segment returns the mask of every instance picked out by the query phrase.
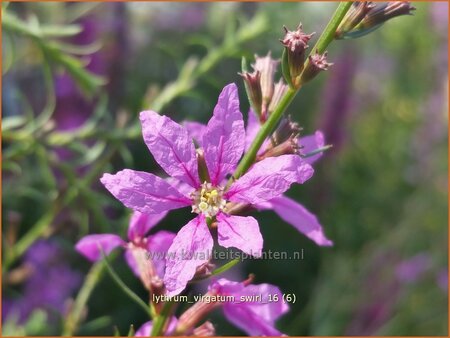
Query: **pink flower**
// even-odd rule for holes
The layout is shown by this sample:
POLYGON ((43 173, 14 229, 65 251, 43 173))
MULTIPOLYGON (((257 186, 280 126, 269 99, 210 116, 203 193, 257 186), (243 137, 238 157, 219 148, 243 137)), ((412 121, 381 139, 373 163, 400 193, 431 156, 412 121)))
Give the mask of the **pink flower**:
POLYGON ((277 286, 269 284, 247 285, 243 283, 233 282, 222 278, 212 285, 211 289, 216 288, 221 295, 227 295, 234 296, 235 302, 224 303, 223 307, 224 315, 228 320, 251 336, 279 336, 283 334, 275 328, 275 321, 289 310, 289 306, 283 301, 283 295, 277 286))
POLYGON ((152 235, 146 237, 146 235, 168 212, 150 215, 134 212, 130 220, 128 231, 128 242, 126 242, 117 235, 113 234, 96 234, 88 235, 80 239, 76 245, 76 250, 92 262, 101 259, 101 254, 100 247, 106 255, 119 246, 125 247, 125 258, 128 264, 137 277, 141 278, 146 286, 150 287, 151 279, 158 276, 162 278, 164 274, 166 253, 176 235, 172 232, 160 231, 152 235))
POLYGON ((225 87, 220 95, 212 117, 203 132, 201 156, 197 156, 193 141, 186 128, 176 123, 166 116, 161 116, 152 111, 141 112, 140 116, 144 140, 155 159, 166 173, 176 180, 168 181, 149 173, 125 169, 113 175, 104 174, 101 180, 108 190, 126 206, 143 213, 153 214, 188 206, 198 215, 180 230, 169 249, 164 280, 168 295, 172 296, 181 292, 195 273, 197 268, 208 261, 213 245, 213 240, 206 221, 213 221, 217 224, 218 242, 223 247, 235 247, 247 253, 257 257, 261 255, 263 241, 256 218, 228 215, 226 206, 228 202, 261 203, 278 197, 289 188, 292 183, 303 183, 313 175, 313 168, 298 155, 285 155, 274 158, 268 158, 257 163, 245 174, 230 185, 226 186, 227 175, 232 174, 241 158, 245 145, 245 134, 243 118, 239 108, 238 92, 235 83, 225 87), (206 167, 207 177, 199 177, 199 168, 206 167))
MULTIPOLYGON (((290 224, 300 232, 320 246, 332 246, 333 242, 327 238, 316 216, 307 210, 304 206, 285 196, 281 195, 280 196, 264 202, 256 203, 253 205, 259 210, 272 210, 276 213, 286 222, 290 224)), ((313 135, 304 136, 298 140, 298 145, 303 154, 310 153, 325 146, 324 134, 320 131, 316 131, 313 135)), ((261 126, 255 113, 251 109, 249 112, 246 130, 246 144, 245 149, 249 148, 261 126)), ((184 124, 188 130, 190 135, 200 144, 197 137, 205 132, 206 126, 198 123, 186 122, 184 124)), ((322 157, 322 153, 320 152, 312 156, 305 158, 304 161, 311 165, 322 157)), ((270 140, 266 140, 259 153, 263 153, 266 146, 270 144, 270 140)))

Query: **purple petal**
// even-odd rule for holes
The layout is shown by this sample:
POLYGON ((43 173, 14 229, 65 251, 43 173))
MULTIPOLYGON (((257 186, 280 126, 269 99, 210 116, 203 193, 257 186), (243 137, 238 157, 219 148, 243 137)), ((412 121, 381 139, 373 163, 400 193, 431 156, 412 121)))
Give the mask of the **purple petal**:
POLYGON ((232 282, 225 279, 221 279, 213 284, 213 288, 217 288, 220 294, 229 295, 233 295, 236 301, 225 303, 223 308, 225 316, 228 320, 251 336, 279 336, 283 334, 275 328, 275 322, 278 318, 289 310, 288 306, 283 300, 283 295, 278 287, 268 284, 250 285, 246 286, 241 283, 232 282))
POLYGON ((250 216, 246 217, 238 216, 229 216, 221 213, 217 216, 218 228, 218 243, 225 248, 234 247, 239 249, 248 254, 259 258, 261 255, 263 244, 263 239, 259 229, 258 223, 256 219, 250 216))
POLYGON ((149 337, 151 334, 152 329, 153 325, 152 326, 152 321, 149 321, 145 323, 135 332, 135 337, 149 337))
POLYGON ((112 234, 94 234, 92 235, 88 235, 80 239, 75 246, 76 250, 87 258, 91 261, 96 261, 102 258, 100 247, 107 256, 111 251, 117 247, 126 244, 119 236, 112 234))
POLYGON ((159 231, 153 235, 148 237, 147 247, 148 251, 151 255, 151 258, 155 267, 158 276, 162 278, 164 275, 166 263, 166 259, 167 253, 169 249, 172 244, 176 234, 171 232, 165 231, 159 231))
POLYGON ((293 200, 285 196, 279 197, 257 206, 260 209, 272 209, 286 222, 292 225, 300 232, 312 240, 317 244, 321 246, 332 246, 333 242, 326 237, 322 227, 318 221, 316 216, 309 212, 305 207, 293 200))
POLYGON ((186 128, 190 137, 197 143, 199 147, 202 147, 203 136, 206 130, 206 125, 203 124, 198 122, 192 121, 185 121, 181 124, 186 128))
POLYGON ((132 249, 128 248, 127 248, 124 253, 125 259, 128 265, 136 277, 140 278, 141 273, 140 272, 137 260, 136 259, 134 254, 133 253, 132 249))
POLYGON ((125 258, 130 268, 137 277, 141 277, 141 273, 154 274, 154 270, 161 279, 164 275, 166 256, 168 250, 173 241, 175 234, 167 231, 160 231, 148 237, 145 251, 142 247, 134 246, 129 246, 125 252, 125 258), (153 267, 149 266, 149 260, 150 258, 153 265, 153 267))
POLYGON ((245 134, 243 118, 239 108, 239 100, 236 84, 228 84, 222 91, 220 95, 212 117, 208 123, 206 132, 204 133, 203 142, 205 158, 212 184, 216 185, 222 181, 226 175, 234 170, 241 156, 245 146, 245 134))
POLYGON ((125 169, 113 175, 109 174, 104 174, 101 181, 112 194, 126 206, 133 209, 146 214, 157 214, 169 210, 184 207, 191 204, 190 199, 180 193, 179 191, 164 180, 152 174, 128 169, 125 169))
MULTIPOLYGON (((250 108, 248 115, 247 125, 246 129, 245 148, 245 152, 246 150, 247 152, 250 147, 261 127, 261 125, 255 112, 251 109, 250 108)), ((257 153, 258 155, 262 154, 271 142, 268 138, 263 143, 258 152, 257 153)))
POLYGON ((144 214, 137 211, 134 211, 131 217, 128 230, 128 239, 131 241, 135 240, 135 239, 144 237, 147 233, 151 229, 155 226, 167 215, 167 211, 157 214, 144 214))
POLYGON ((169 118, 158 114, 152 111, 144 111, 140 113, 140 118, 142 126, 142 131, 145 143, 156 160, 166 173, 187 183, 194 187, 200 186, 198 175, 198 168, 195 149, 193 142, 186 129, 169 118))
POLYGON ((304 161, 297 155, 284 155, 277 157, 271 157, 258 162, 243 176, 233 183, 226 195, 227 199, 237 202, 241 202, 255 204, 270 200, 279 196, 287 190, 292 183, 303 183, 311 177, 314 171, 311 166, 304 161))
MULTIPOLYGON (((300 138, 298 142, 302 153, 306 154, 325 146, 324 134, 320 131, 316 131, 314 135, 310 135, 300 138)), ((304 158, 304 161, 310 164, 312 164, 322 157, 323 152, 317 154, 310 157, 304 158)))
POLYGON ((250 109, 248 113, 248 117, 246 131, 246 140, 245 151, 247 151, 257 134, 261 126, 258 120, 258 118, 255 112, 251 109, 250 109))
POLYGON ((197 268, 209 260, 213 246, 213 240, 204 217, 200 215, 184 226, 177 234, 168 252, 166 263, 166 270, 164 280, 168 296, 173 296, 178 294, 183 291, 187 284, 194 276, 197 268))

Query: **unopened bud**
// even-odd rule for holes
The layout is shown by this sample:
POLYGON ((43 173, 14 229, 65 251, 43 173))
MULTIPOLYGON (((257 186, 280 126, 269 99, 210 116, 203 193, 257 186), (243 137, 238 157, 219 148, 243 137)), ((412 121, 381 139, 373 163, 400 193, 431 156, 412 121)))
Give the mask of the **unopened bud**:
POLYGON ((309 41, 315 33, 305 34, 302 29, 302 24, 300 24, 295 31, 289 31, 284 25, 285 34, 284 38, 280 40, 286 49, 291 79, 294 84, 296 83, 295 79, 300 75, 303 69, 305 57, 305 52, 308 47, 308 43, 309 41))
POLYGON ((307 82, 314 78, 315 77, 322 71, 328 70, 329 67, 333 65, 333 63, 328 63, 326 59, 327 55, 327 51, 320 55, 317 50, 314 54, 309 56, 309 61, 302 75, 301 80, 302 84, 307 82))
MULTIPOLYGON (((175 334, 181 334, 190 333, 195 326, 199 322, 214 309, 219 306, 220 306, 220 302, 216 301, 204 301, 200 300, 192 306, 180 316, 175 332, 175 334)), ((212 298, 218 295, 217 290, 210 290, 202 297, 206 299, 212 298)))
POLYGON ((262 98, 262 115, 267 115, 268 106, 271 100, 274 93, 274 75, 279 61, 271 58, 271 54, 270 52, 264 57, 260 57, 255 54, 255 62, 252 66, 255 71, 260 73, 260 82, 262 98))
POLYGON ((251 73, 249 72, 238 73, 243 77, 249 98, 250 102, 252 106, 255 110, 258 115, 262 114, 261 113, 262 101, 263 101, 262 97, 261 80, 261 74, 258 70, 251 73))
POLYGON ((413 10, 416 9, 407 1, 392 1, 382 5, 378 6, 367 14, 358 26, 358 28, 363 29, 368 29, 381 24, 395 17, 403 15, 411 15, 413 10))
POLYGON ((209 277, 214 269, 215 269, 215 265, 213 263, 207 262, 203 264, 196 269, 195 277, 193 278, 198 279, 203 279, 209 277))
POLYGON ((274 91, 268 109, 268 115, 270 115, 276 108, 279 104, 280 102, 282 97, 284 96, 288 89, 288 85, 284 83, 282 79, 281 79, 275 84, 274 89, 274 91))
POLYGON ((196 336, 204 337, 205 336, 215 336, 216 334, 215 329, 212 323, 208 321, 198 327, 193 330, 193 335, 196 336))
MULTIPOLYGON (((413 10, 416 9, 407 1, 393 1, 375 6, 371 5, 370 8, 366 4, 367 13, 358 24, 351 29, 346 31, 342 29, 338 28, 338 31, 336 35, 337 38, 357 38, 366 35, 381 26, 385 22, 395 17, 405 15, 411 15, 413 10)), ((361 6, 361 11, 364 11, 361 6)))
POLYGON ((266 158, 271 157, 277 157, 282 155, 293 154, 299 154, 298 137, 299 136, 292 136, 281 144, 268 148, 265 152, 260 155, 257 156, 256 161, 258 162, 266 158))
POLYGON ((277 128, 273 134, 273 138, 272 138, 275 143, 275 145, 278 145, 282 143, 290 138, 294 136, 298 136, 300 132, 301 128, 299 126, 297 122, 292 121, 290 114, 286 117, 282 119, 279 124, 277 128))
POLYGON ((351 7, 347 13, 336 31, 335 37, 338 39, 343 38, 344 34, 349 32, 363 20, 363 18, 376 6, 370 1, 359 1, 353 3, 351 7))

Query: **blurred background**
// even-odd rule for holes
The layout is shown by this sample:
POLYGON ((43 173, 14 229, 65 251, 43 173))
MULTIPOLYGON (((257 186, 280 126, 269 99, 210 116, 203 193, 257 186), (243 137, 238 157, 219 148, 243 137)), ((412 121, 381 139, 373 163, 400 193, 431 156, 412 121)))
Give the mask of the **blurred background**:
MULTIPOLYGON (((151 172, 160 171, 142 140, 137 113, 149 107, 176 120, 208 121, 221 88, 234 81, 240 88, 241 110, 245 115, 249 107, 239 74, 242 55, 252 62, 254 54, 281 57, 283 25, 293 30, 301 20, 305 32, 317 32, 314 43, 338 4, 334 3, 37 3, 2 3, 2 335, 126 335, 132 323, 137 329, 148 318, 114 283, 101 264, 92 265, 74 250, 74 244, 87 233, 126 233, 130 213, 99 184, 101 173, 130 168, 151 172)), ((287 111, 302 126, 304 135, 321 129, 332 147, 315 166, 316 174, 306 184, 292 188, 288 193, 317 215, 328 237, 336 244, 330 248, 319 247, 268 211, 257 214, 267 251, 304 251, 304 260, 248 260, 230 270, 231 278, 242 280, 250 273, 256 273, 255 283, 274 283, 285 293, 296 294, 297 301, 276 326, 287 335, 447 335, 448 323, 448 209, 448 114, 448 4, 444 2, 420 2, 413 16, 395 18, 364 38, 333 42, 328 51, 334 66, 304 88, 287 111)), ((146 290, 129 270, 120 253, 110 259, 119 276, 145 300, 146 290)), ((191 217, 188 210, 172 212, 157 228, 177 231, 191 217)), ((243 335, 216 311, 212 317, 218 335, 243 335)))

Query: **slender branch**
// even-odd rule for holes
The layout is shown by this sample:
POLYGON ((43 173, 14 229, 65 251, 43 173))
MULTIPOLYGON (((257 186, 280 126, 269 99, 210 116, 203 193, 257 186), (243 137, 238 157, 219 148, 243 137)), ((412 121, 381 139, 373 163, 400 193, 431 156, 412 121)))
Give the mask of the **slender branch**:
POLYGON ((105 270, 105 263, 101 261, 94 264, 89 271, 85 279, 84 283, 77 296, 70 312, 66 318, 63 330, 63 336, 73 336, 80 322, 83 310, 91 294, 98 282, 102 277, 105 270))
POLYGON ((165 325, 168 319, 171 312, 172 308, 175 303, 170 301, 169 301, 164 304, 164 305, 162 310, 158 317, 156 317, 153 323, 152 331, 151 332, 151 336, 162 336, 165 325))
MULTIPOLYGON (((299 87, 297 90, 289 88, 274 111, 269 117, 266 122, 261 128, 255 138, 249 149, 240 162, 228 184, 231 184, 232 180, 238 178, 244 174, 254 162, 257 153, 265 140, 273 130, 275 128, 285 111, 293 100, 300 89, 299 87)), ((311 51, 311 53, 317 50, 322 53, 328 45, 333 41, 335 32, 340 23, 351 6, 351 2, 341 2, 329 22, 324 31, 311 51)))
POLYGON ((142 299, 131 290, 120 278, 109 263, 107 258, 104 253, 101 247, 100 246, 100 250, 103 258, 103 261, 109 273, 118 286, 137 304, 144 310, 148 316, 150 312, 148 307, 142 299))

